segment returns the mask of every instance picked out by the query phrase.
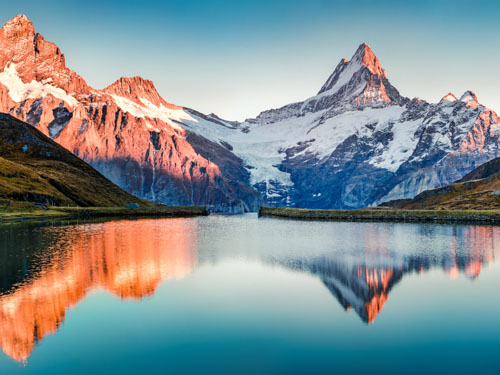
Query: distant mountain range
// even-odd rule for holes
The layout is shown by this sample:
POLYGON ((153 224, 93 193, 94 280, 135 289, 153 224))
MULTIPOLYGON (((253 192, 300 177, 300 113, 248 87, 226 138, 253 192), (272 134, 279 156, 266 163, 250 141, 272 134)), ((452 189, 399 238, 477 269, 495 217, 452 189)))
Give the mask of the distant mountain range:
POLYGON ((148 206, 152 204, 129 194, 110 181, 86 163, 33 127, 16 119, 9 115, 0 113, 0 210, 12 209, 24 204, 28 209, 32 205, 80 206, 84 207, 91 206, 103 207, 124 206, 130 203, 135 203, 148 206))
POLYGON ((318 93, 306 100, 263 112, 258 117, 241 122, 223 120, 213 114, 208 115, 166 102, 157 92, 152 82, 139 77, 121 78, 102 90, 93 89, 77 74, 66 67, 64 55, 55 44, 45 41, 26 16, 20 15, 7 22, 0 32, 0 110, 29 123, 90 164, 122 188, 140 197, 168 204, 207 205, 218 211, 234 212, 255 211, 260 204, 315 208, 358 208, 396 199, 412 198, 423 191, 447 185, 459 179, 481 164, 499 156, 500 119, 495 112, 481 105, 473 92, 467 91, 459 98, 447 93, 439 103, 431 104, 417 98, 406 98, 390 83, 378 59, 368 45, 362 44, 350 60, 342 59, 318 93))

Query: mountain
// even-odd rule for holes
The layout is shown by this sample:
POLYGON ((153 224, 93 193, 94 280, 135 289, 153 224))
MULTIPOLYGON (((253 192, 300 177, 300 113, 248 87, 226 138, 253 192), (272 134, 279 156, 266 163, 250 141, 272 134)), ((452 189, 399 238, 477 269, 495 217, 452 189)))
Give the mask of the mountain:
POLYGON ((410 100, 401 96, 390 83, 378 60, 368 45, 362 44, 349 62, 343 58, 317 95, 304 101, 261 113, 256 119, 247 120, 241 127, 247 130, 244 142, 252 144, 246 150, 248 154, 239 154, 247 164, 259 167, 251 170, 253 181, 269 203, 308 208, 356 208, 374 205, 393 199, 411 198, 423 191, 448 184, 460 178, 477 166, 499 155, 500 119, 496 113, 480 104, 473 92, 467 91, 458 99, 451 94, 446 95, 439 103, 431 104, 417 98, 410 100))
POLYGON ((146 206, 151 204, 125 192, 87 164, 33 127, 6 114, 0 114, 0 204, 2 209, 11 207, 20 202, 34 202, 39 204, 106 207, 111 206, 124 206, 130 203, 138 203, 146 206))
POLYGON ((44 40, 25 16, 17 16, 0 29, 0 109, 29 123, 90 164, 121 187, 140 197, 169 204, 208 205, 214 210, 234 212, 255 211, 260 204, 315 208, 356 208, 374 205, 396 199, 412 198, 423 191, 447 185, 459 179, 479 165, 499 156, 500 119, 495 112, 481 105, 473 92, 467 91, 458 99, 452 94, 446 94, 439 103, 429 103, 417 98, 406 98, 391 84, 379 60, 368 45, 362 43, 350 60, 342 59, 317 94, 303 101, 266 111, 241 123, 221 119, 214 114, 206 115, 192 109, 168 103, 158 94, 152 82, 139 77, 121 78, 102 90, 92 88, 79 76, 65 66, 64 57, 58 47, 44 40))
POLYGON ((478 167, 456 182, 447 186, 422 192, 413 199, 399 200, 385 203, 385 205, 396 208, 411 209, 500 209, 500 158, 496 158, 478 167))
POLYGON ((56 45, 46 41, 41 34, 37 33, 27 16, 19 15, 6 23, 0 31, 0 110, 27 122, 90 164, 118 185, 133 194, 151 200, 170 204, 193 205, 211 205, 226 211, 242 211, 255 210, 259 199, 258 193, 248 185, 249 173, 244 167, 241 160, 221 144, 216 144, 188 132, 187 127, 203 127, 205 123, 212 122, 216 127, 233 128, 234 124, 206 116, 166 102, 158 94, 153 83, 139 77, 121 78, 103 90, 97 90, 91 87, 77 74, 66 67, 64 55, 56 45))

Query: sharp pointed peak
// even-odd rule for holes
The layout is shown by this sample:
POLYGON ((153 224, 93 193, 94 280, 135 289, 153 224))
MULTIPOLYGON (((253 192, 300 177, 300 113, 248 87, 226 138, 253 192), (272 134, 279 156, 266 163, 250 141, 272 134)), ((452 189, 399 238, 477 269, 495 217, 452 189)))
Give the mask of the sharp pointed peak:
POLYGON ((460 98, 460 102, 465 103, 467 109, 468 108, 477 108, 481 106, 482 106, 479 102, 477 98, 477 97, 473 91, 468 90, 464 92, 464 93, 460 98))
POLYGON ((357 59, 361 59, 361 60, 366 56, 371 57, 375 56, 373 50, 368 44, 363 42, 359 45, 354 54, 352 57, 351 61, 357 59))
POLYGON ((362 70, 368 70, 371 75, 377 75, 379 79, 386 79, 385 71, 382 67, 379 60, 373 52, 370 46, 363 42, 358 48, 350 60, 344 59, 346 58, 341 59, 334 71, 318 93, 319 94, 327 91, 334 90, 334 91, 339 89, 350 81, 355 74, 362 70))
POLYGON ((19 14, 12 18, 12 20, 26 20, 30 22, 28 17, 24 14, 20 13, 22 14, 19 14))
POLYGON ((32 23, 28 17, 26 15, 22 14, 18 14, 9 21, 6 23, 13 22, 27 22, 32 23))
POLYGON ((374 53, 371 47, 366 43, 362 43, 358 48, 352 58, 351 62, 360 64, 368 68, 371 73, 379 75, 381 77, 385 77, 385 71, 382 67, 380 62, 378 58, 374 53))
POLYGON ((458 100, 454 94, 450 92, 451 93, 446 94, 440 101, 440 103, 449 102, 454 102, 458 100))
POLYGON ((364 53, 369 53, 373 54, 373 50, 372 49, 367 43, 363 42, 364 43, 361 43, 355 53, 355 55, 359 53, 366 54, 364 53))
POLYGON ((472 101, 477 102, 478 102, 477 96, 476 95, 473 91, 469 90, 466 90, 462 96, 461 95, 460 101, 467 103, 472 101))
POLYGON ((18 14, 7 22, 5 24, 2 28, 24 28, 29 27, 34 29, 33 24, 29 18, 26 15, 22 14, 18 14))

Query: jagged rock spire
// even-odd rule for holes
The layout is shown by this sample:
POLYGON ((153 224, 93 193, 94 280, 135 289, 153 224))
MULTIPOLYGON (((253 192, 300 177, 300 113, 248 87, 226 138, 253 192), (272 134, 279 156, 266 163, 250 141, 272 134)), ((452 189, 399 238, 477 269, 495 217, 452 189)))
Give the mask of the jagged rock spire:
POLYGON ((53 43, 46 41, 41 34, 37 33, 32 23, 26 16, 21 14, 13 18, 4 25, 0 30, 0 72, 5 70, 10 65, 15 66, 15 72, 25 84, 34 80, 39 81, 50 80, 57 87, 62 89, 66 92, 79 94, 84 93, 89 93, 89 88, 84 80, 78 75, 66 67, 65 63, 65 59, 59 47, 53 43))
POLYGON ((346 100, 359 104, 367 104, 381 102, 395 102, 400 104, 408 100, 400 95, 397 89, 390 84, 379 60, 369 45, 362 43, 358 48, 350 60, 342 59, 326 82, 317 94, 320 95, 326 93, 335 94, 341 91, 346 100))

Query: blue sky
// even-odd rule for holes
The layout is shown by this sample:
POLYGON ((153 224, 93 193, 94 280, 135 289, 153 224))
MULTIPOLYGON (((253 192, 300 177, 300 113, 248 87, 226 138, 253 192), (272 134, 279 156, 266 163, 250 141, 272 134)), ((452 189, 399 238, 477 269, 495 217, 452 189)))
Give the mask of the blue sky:
POLYGON ((66 56, 67 65, 81 75, 95 88, 103 88, 121 76, 140 76, 153 80, 160 94, 169 102, 190 107, 206 113, 214 112, 224 118, 240 120, 257 115, 260 111, 303 99, 316 94, 342 57, 349 59, 361 42, 369 43, 379 58, 391 82, 406 96, 436 101, 450 91, 458 96, 468 89, 475 91, 480 102, 500 112, 500 1, 426 1, 320 1, 260 1, 105 1, 65 2, 24 0, 2 4, 1 24, 20 13, 27 15, 45 38, 57 44, 66 56))

